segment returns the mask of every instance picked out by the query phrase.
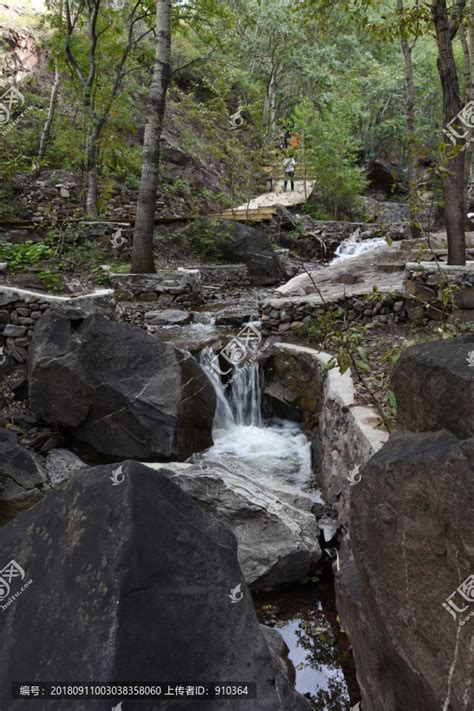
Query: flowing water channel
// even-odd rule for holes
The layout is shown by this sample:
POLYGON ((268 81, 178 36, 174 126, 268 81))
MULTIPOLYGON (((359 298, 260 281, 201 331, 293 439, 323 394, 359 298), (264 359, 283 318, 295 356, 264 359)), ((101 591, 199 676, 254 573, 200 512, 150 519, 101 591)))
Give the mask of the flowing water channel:
POLYGON ((275 419, 265 423, 262 413, 262 376, 258 363, 253 363, 237 372, 237 376, 227 388, 222 381, 217 369, 215 352, 207 347, 201 355, 201 363, 209 375, 213 383, 217 398, 217 406, 213 430, 214 446, 206 452, 206 458, 217 460, 223 457, 231 457, 256 466, 260 473, 269 479, 295 486, 311 495, 315 501, 322 501, 312 482, 311 451, 309 442, 297 424, 290 421, 275 419))
POLYGON ((361 240, 358 234, 358 230, 349 237, 349 238, 345 240, 337 247, 334 258, 331 263, 339 263, 346 260, 372 251, 380 247, 386 246, 387 244, 386 240, 382 238, 373 238, 361 240))
MULTIPOLYGON (((348 711, 359 698, 354 666, 348 640, 341 627, 335 606, 333 577, 331 567, 327 563, 319 573, 295 585, 286 585, 275 590, 255 593, 255 603, 260 622, 278 628, 290 650, 289 656, 296 669, 295 687, 308 697, 316 711, 348 711)), ((223 456, 253 464, 263 478, 294 486, 310 495, 314 501, 323 501, 314 485, 309 441, 296 423, 282 420, 265 421, 262 412, 263 376, 257 362, 237 372, 227 388, 222 381, 215 352, 206 347, 201 354, 201 363, 213 382, 217 398, 217 408, 213 428, 214 446, 205 453, 204 458, 217 460, 223 456)))

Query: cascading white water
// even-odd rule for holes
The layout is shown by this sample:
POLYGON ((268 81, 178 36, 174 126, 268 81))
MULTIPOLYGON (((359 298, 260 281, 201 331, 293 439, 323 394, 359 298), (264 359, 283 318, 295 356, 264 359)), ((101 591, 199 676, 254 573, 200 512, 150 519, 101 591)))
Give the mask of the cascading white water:
POLYGON ((356 257, 368 252, 372 251, 387 244, 384 238, 380 238, 360 239, 360 231, 356 230, 351 236, 340 244, 336 250, 334 259, 332 260, 332 264, 340 262, 350 258, 356 257))
POLYGON ((204 455, 206 459, 218 460, 224 457, 232 457, 254 465, 263 476, 271 478, 276 478, 282 483, 296 485, 305 489, 311 481, 311 463, 310 444, 296 423, 276 419, 267 425, 264 424, 261 407, 262 401, 262 385, 260 369, 258 363, 252 363, 235 373, 231 385, 225 388, 218 373, 211 366, 216 357, 212 349, 206 348, 201 354, 201 363, 213 383, 217 398, 217 406, 213 429, 214 445, 204 455))

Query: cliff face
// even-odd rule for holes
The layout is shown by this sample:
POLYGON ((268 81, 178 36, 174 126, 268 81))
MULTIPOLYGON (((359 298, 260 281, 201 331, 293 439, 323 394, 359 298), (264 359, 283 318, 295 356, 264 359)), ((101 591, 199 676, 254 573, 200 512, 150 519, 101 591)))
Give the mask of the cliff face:
POLYGON ((0 73, 2 82, 18 84, 31 74, 43 76, 47 70, 47 58, 45 52, 39 47, 37 30, 38 18, 38 13, 44 9, 44 0, 17 0, 13 3, 9 1, 0 5, 0 73))
POLYGON ((473 529, 474 493, 474 418, 472 411, 474 376, 470 354, 474 349, 474 335, 428 344, 408 350, 399 361, 393 379, 399 410, 399 422, 405 429, 396 433, 362 470, 360 483, 351 488, 350 509, 350 538, 345 541, 337 580, 339 609, 353 646, 363 698, 363 708, 367 711, 431 711, 436 708, 451 711, 473 708, 472 686, 473 659, 470 647, 474 623, 473 529), (425 408, 420 407, 418 419, 414 415, 409 392, 423 398, 423 390, 430 408, 430 422, 437 422, 436 432, 427 421, 425 408), (462 428, 453 428, 455 401, 461 407, 470 397, 471 407, 462 428), (457 387, 448 400, 442 395, 452 387, 457 387), (437 400, 433 396, 435 384, 439 395, 437 400))

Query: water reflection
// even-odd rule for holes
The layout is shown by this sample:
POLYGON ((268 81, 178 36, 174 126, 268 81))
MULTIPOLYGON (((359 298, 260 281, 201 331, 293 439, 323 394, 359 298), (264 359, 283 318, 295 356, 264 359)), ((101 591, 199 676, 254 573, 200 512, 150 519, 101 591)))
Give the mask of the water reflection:
POLYGON ((340 621, 334 606, 333 592, 329 581, 313 578, 310 582, 268 593, 260 593, 255 596, 257 612, 261 622, 277 628, 284 639, 290 651, 289 656, 296 669, 296 689, 310 700, 315 711, 350 711, 351 705, 360 699, 357 685, 354 666, 347 637, 341 627, 340 621))

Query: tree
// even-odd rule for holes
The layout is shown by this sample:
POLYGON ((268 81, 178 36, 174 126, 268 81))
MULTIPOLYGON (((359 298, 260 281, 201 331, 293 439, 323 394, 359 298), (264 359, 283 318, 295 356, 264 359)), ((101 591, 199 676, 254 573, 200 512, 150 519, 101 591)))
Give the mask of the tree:
POLYGON ((171 0, 157 0, 156 9, 156 46, 155 59, 148 100, 144 136, 142 166, 137 202, 136 218, 133 241, 132 256, 132 271, 138 273, 155 273, 153 249, 153 240, 156 205, 158 171, 160 158, 160 146, 166 103, 166 98, 171 72, 171 0))
POLYGON ((57 103, 60 85, 60 75, 57 61, 55 63, 55 73, 50 95, 49 105, 46 119, 41 132, 40 141, 38 152, 33 173, 34 177, 39 177, 42 168, 42 164, 46 151, 47 144, 49 139, 57 103))
MULTIPOLYGON (((408 34, 404 28, 403 24, 400 25, 400 41, 405 63, 406 89, 406 103, 407 137, 409 168, 409 202, 410 226, 412 237, 415 239, 420 236, 420 230, 418 222, 418 215, 419 209, 418 205, 417 190, 418 158, 416 148, 415 117, 415 86, 412 51, 416 38, 410 43, 408 34)), ((397 11, 402 20, 405 8, 404 0, 397 0, 397 11)))
POLYGON ((81 86, 82 102, 87 125, 86 134, 86 169, 87 179, 86 202, 86 214, 94 219, 98 214, 98 181, 97 160, 99 141, 110 114, 114 102, 120 92, 123 80, 127 72, 127 64, 131 51, 152 30, 140 27, 150 14, 141 0, 126 0, 121 7, 116 8, 102 0, 89 0, 77 3, 72 0, 64 0, 65 29, 60 16, 60 32, 65 34, 65 51, 67 63, 81 86), (104 76, 110 68, 109 61, 114 69, 109 83, 104 76))
MULTIPOLYGON (((460 30, 460 36, 463 53, 464 95, 464 104, 474 101, 474 0, 470 0, 469 6, 468 27, 468 32, 465 25, 461 23, 460 30)), ((468 144, 466 148, 465 167, 465 174, 467 187, 466 194, 469 200, 469 212, 473 202, 474 178, 474 153, 472 145, 473 132, 471 128, 468 138, 468 144)))
MULTIPOLYGON (((459 29, 465 7, 465 0, 457 0, 452 18, 450 19, 446 0, 432 0, 431 11, 435 30, 438 49, 438 60, 437 64, 443 92, 444 125, 447 126, 458 114, 462 108, 459 89, 459 85, 453 49, 453 41, 459 29)), ((466 260, 465 225, 464 171, 465 161, 464 152, 457 147, 447 163, 447 169, 442 171, 443 185, 444 207, 448 245, 448 263, 452 265, 464 265, 466 260)), ((447 140, 445 148, 449 151, 447 140)))
POLYGON ((233 34, 233 52, 239 56, 242 66, 246 65, 254 78, 262 83, 264 90, 262 121, 269 135, 273 136, 276 132, 278 119, 293 109, 300 99, 303 85, 301 67, 298 60, 309 48, 316 46, 314 32, 308 32, 304 24, 304 10, 291 0, 231 0, 230 5, 235 14, 235 28, 233 34), (293 102, 287 100, 293 96, 293 102))

